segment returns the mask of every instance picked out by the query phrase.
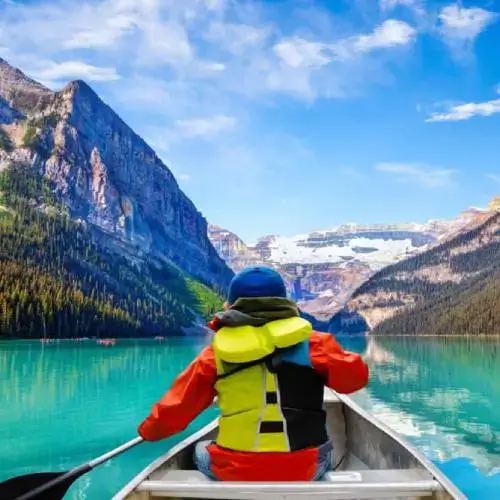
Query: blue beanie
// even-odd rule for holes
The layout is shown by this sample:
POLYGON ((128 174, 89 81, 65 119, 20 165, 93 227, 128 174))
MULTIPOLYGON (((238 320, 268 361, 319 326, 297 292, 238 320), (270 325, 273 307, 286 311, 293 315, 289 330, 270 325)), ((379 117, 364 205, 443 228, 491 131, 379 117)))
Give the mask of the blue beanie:
POLYGON ((286 298, 286 289, 285 284, 280 274, 271 268, 258 266, 246 268, 234 276, 229 286, 228 297, 228 301, 231 305, 238 299, 244 297, 279 297, 286 298))

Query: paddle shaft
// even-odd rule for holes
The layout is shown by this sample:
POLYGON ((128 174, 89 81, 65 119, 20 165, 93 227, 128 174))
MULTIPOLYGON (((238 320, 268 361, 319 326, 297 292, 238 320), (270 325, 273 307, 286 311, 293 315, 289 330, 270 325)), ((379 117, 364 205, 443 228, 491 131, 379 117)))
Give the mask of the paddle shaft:
POLYGON ((15 500, 27 500, 35 498, 40 494, 59 484, 72 479, 72 482, 101 464, 119 455, 143 442, 143 437, 138 437, 104 454, 85 464, 79 466, 58 477, 19 497, 15 500))

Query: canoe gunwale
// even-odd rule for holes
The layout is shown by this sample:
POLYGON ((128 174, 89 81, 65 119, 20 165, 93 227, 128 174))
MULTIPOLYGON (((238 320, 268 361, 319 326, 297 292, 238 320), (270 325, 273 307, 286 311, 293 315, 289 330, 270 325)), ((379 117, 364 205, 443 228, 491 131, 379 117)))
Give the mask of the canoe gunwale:
POLYGON ((112 500, 121 500, 125 499, 127 495, 131 493, 151 474, 160 467, 170 460, 180 452, 189 446, 200 440, 218 427, 218 417, 198 431, 194 433, 187 438, 178 443, 171 448, 164 454, 151 463, 146 467, 129 482, 117 493, 113 496, 112 500))
MULTIPOLYGON (((395 441, 418 461, 422 469, 430 474, 429 487, 433 481, 440 485, 440 489, 448 494, 455 500, 467 500, 466 496, 422 453, 391 428, 364 410, 348 396, 338 394, 333 391, 325 391, 325 405, 339 403, 345 406, 395 441)), ((145 480, 150 487, 153 483, 160 485, 158 481, 147 480, 150 475, 186 449, 216 430, 218 426, 218 417, 207 425, 174 446, 166 453, 155 460, 146 467, 113 496, 112 500, 124 500, 132 493, 142 491, 141 485, 145 480)), ((311 487, 317 487, 316 484, 306 483, 311 487)), ((228 482, 223 484, 228 487, 228 482)))
POLYGON ((457 500, 467 500, 467 498, 447 477, 440 469, 436 466, 419 450, 407 441, 397 432, 359 406, 356 402, 346 395, 337 394, 337 396, 345 405, 388 435, 415 457, 427 471, 441 483, 444 488, 457 500))

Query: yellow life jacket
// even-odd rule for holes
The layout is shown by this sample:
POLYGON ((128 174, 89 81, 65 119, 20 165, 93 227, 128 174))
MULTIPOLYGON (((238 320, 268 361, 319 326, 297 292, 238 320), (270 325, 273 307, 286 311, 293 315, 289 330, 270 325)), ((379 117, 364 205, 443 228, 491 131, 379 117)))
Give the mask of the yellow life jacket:
MULTIPOLYGON (((221 415, 219 422, 218 445, 232 450, 260 452, 282 452, 293 451, 294 447, 287 430, 287 419, 284 417, 277 374, 271 372, 264 362, 250 366, 238 372, 237 367, 245 364, 264 359, 276 351, 302 345, 308 350, 308 340, 312 332, 312 327, 309 322, 299 317, 294 317, 273 321, 261 327, 246 326, 232 327, 224 327, 215 334, 213 344, 219 378, 216 387, 221 415)), ((321 392, 318 411, 321 411, 323 385, 320 380, 316 385, 320 386, 321 392)), ((322 433, 316 441, 326 441, 326 434, 322 433)), ((311 441, 311 445, 324 443, 311 441)), ((319 394, 317 387, 314 393, 319 394)))

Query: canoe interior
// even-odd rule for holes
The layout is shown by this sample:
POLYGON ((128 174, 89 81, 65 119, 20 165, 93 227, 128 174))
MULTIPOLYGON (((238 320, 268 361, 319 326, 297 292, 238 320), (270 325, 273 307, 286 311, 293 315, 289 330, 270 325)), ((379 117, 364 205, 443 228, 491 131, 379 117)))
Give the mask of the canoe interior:
MULTIPOLYGON (((394 438, 394 434, 377 425, 353 403, 338 397, 333 392, 326 392, 324 405, 327 412, 327 422, 329 435, 333 443, 335 465, 344 457, 336 472, 354 471, 363 477, 363 481, 419 481, 435 482, 438 472, 421 456, 402 441, 394 438)), ((177 481, 180 476, 187 477, 189 481, 206 482, 202 475, 195 471, 193 456, 195 444, 200 440, 215 439, 217 432, 216 421, 178 445, 169 453, 148 467, 115 496, 113 500, 152 500, 158 498, 181 498, 175 495, 171 496, 147 491, 137 491, 143 481, 177 481)), ((447 485, 439 491, 428 491, 402 496, 389 496, 382 492, 376 496, 347 497, 313 491, 317 486, 312 486, 307 496, 287 495, 270 496, 248 493, 248 498, 326 498, 400 498, 411 499, 424 498, 438 500, 453 499, 466 500, 458 491, 449 492, 454 486, 443 477, 438 477, 438 483, 447 485)), ((215 482, 208 480, 205 489, 212 487, 218 487, 215 482)), ((189 498, 214 498, 200 494, 189 498)), ((306 483, 312 485, 324 484, 326 483, 306 483)), ((247 498, 239 494, 236 498, 247 498)), ((239 483, 243 486, 250 483, 239 483)), ((222 498, 234 498, 226 496, 222 498)))

